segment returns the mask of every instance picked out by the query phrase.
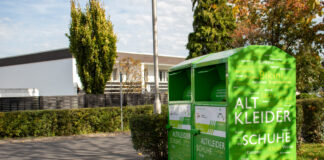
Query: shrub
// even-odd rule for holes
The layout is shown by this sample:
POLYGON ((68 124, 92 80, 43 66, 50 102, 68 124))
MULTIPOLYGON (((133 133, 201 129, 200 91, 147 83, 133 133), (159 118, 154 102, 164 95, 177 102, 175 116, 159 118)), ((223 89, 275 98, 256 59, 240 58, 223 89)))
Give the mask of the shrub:
POLYGON ((167 152, 167 132, 166 128, 167 122, 167 107, 163 105, 163 110, 162 114, 147 114, 137 115, 133 116, 130 120, 130 126, 131 134, 133 145, 136 150, 148 155, 153 159, 155 160, 159 160, 168 159, 167 152))
POLYGON ((296 128, 297 132, 296 130, 297 134, 297 148, 299 149, 303 140, 302 135, 302 127, 304 122, 302 121, 304 120, 303 115, 303 106, 301 104, 297 103, 296 106, 296 117, 297 121, 296 128))
POLYGON ((301 130, 302 136, 306 142, 315 143, 323 142, 324 136, 324 99, 322 98, 313 98, 309 99, 302 99, 297 101, 297 105, 298 107, 302 107, 303 117, 303 123, 302 125, 297 127, 297 128, 301 127, 301 130))
POLYGON ((324 92, 320 92, 318 93, 320 97, 324 98, 324 92))
POLYGON ((316 94, 304 93, 302 93, 296 97, 299 99, 306 99, 313 98, 317 98, 316 94))
MULTIPOLYGON (((0 137, 4 138, 7 137, 16 137, 39 136, 54 136, 69 135, 89 133, 102 132, 107 132, 120 131, 120 107, 103 107, 101 108, 86 108, 80 109, 58 110, 50 110, 28 111, 6 112, 0 112, 0 137)), ((151 114, 153 109, 152 105, 146 105, 148 106, 125 107, 123 111, 124 123, 124 129, 129 131, 129 118, 133 115, 147 114, 151 114)))

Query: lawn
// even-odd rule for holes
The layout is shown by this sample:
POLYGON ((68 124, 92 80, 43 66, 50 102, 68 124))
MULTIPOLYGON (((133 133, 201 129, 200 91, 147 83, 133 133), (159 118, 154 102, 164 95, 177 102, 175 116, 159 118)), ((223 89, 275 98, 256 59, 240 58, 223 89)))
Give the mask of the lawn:
POLYGON ((324 160, 324 143, 318 144, 304 143, 306 144, 303 144, 297 154, 298 160, 324 160))

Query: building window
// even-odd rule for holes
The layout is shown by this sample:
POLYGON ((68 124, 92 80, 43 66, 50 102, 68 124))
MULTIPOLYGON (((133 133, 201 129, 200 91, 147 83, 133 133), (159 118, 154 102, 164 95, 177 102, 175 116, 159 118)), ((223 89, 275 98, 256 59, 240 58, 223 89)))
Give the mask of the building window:
POLYGON ((167 82, 168 78, 168 76, 167 78, 168 74, 167 71, 163 70, 160 70, 159 72, 160 82, 167 82))
POLYGON ((144 73, 144 82, 148 82, 148 70, 149 69, 145 68, 144 73))
POLYGON ((115 69, 117 68, 113 69, 113 81, 117 81, 117 69, 115 69))

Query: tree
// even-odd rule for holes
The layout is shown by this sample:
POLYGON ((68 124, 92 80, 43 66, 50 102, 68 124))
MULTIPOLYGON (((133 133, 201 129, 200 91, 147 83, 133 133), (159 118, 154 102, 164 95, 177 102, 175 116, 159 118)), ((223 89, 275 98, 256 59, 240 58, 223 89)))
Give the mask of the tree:
POLYGON ((188 59, 207 54, 214 52, 217 52, 229 49, 231 48, 232 39, 231 37, 232 33, 235 28, 235 21, 234 17, 232 13, 232 7, 228 5, 226 0, 192 0, 192 2, 194 13, 193 32, 189 34, 188 39, 188 43, 186 46, 189 51, 188 59))
POLYGON ((260 38, 262 37, 261 32, 261 23, 262 25, 260 11, 263 6, 262 3, 259 3, 259 0, 231 0, 230 3, 234 4, 233 10, 233 14, 235 17, 237 26, 235 30, 233 31, 232 38, 233 39, 232 44, 233 47, 236 48, 251 44, 258 44, 260 38))
POLYGON ((126 58, 121 59, 119 63, 120 70, 124 77, 122 84, 124 89, 125 87, 125 92, 128 93, 141 92, 142 88, 141 87, 141 68, 140 61, 138 60, 133 60, 135 59, 128 57, 124 57, 126 58))
POLYGON ((297 61, 297 90, 304 92, 309 92, 324 85, 324 81, 318 77, 323 77, 323 69, 320 65, 319 55, 323 55, 324 43, 324 23, 315 21, 315 17, 323 17, 323 12, 324 2, 316 0, 267 0, 263 1, 255 0, 232 0, 231 3, 234 3, 233 12, 236 17, 238 26, 233 35, 233 47, 240 47, 252 44, 270 45, 275 46, 296 57, 297 61))
POLYGON ((324 69, 321 63, 321 59, 319 55, 314 52, 311 47, 308 47, 300 49, 300 53, 296 55, 296 59, 297 63, 296 62, 297 74, 297 79, 296 81, 297 85, 297 89, 301 92, 306 92, 313 91, 319 89, 319 87, 323 87, 324 81, 324 69))
POLYGON ((107 80, 109 80, 112 72, 116 57, 117 57, 116 44, 117 38, 113 30, 113 26, 110 20, 106 18, 105 11, 101 5, 98 0, 89 0, 89 5, 88 3, 84 12, 83 12, 80 7, 76 8, 74 0, 71 0, 71 13, 70 34, 66 35, 70 41, 70 50, 76 60, 78 72, 83 86, 84 91, 89 94, 100 94, 104 93, 104 90, 107 80))
POLYGON ((235 42, 239 41, 242 43, 237 43, 235 47, 243 46, 249 44, 260 44, 277 46, 292 55, 296 55, 299 51, 301 45, 306 45, 311 44, 318 51, 323 48, 323 33, 320 32, 324 29, 323 23, 316 24, 314 20, 318 14, 318 16, 322 16, 324 3, 317 0, 268 0, 264 1, 252 0, 234 0, 230 1, 235 4, 234 10, 238 25, 237 29, 234 31, 233 38, 235 42))

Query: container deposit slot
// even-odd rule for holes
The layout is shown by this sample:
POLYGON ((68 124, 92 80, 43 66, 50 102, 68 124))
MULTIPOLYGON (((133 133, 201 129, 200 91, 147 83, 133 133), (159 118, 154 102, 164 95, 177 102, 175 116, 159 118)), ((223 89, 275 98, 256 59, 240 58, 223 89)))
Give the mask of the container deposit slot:
POLYGON ((196 72, 195 77, 195 101, 208 101, 221 102, 225 102, 226 100, 226 69, 225 63, 214 65, 198 68, 194 71, 196 72))
POLYGON ((191 72, 190 68, 186 69, 185 69, 172 72, 169 73, 169 100, 172 101, 190 101, 191 99, 191 72))

